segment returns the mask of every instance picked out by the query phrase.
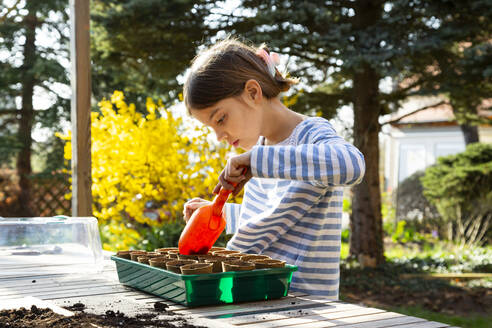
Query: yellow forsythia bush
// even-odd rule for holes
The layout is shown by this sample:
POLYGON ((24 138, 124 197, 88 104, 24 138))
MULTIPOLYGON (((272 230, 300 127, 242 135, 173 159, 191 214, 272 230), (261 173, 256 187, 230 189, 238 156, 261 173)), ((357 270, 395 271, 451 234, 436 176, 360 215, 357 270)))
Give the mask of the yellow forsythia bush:
MULTIPOLYGON (((93 213, 100 221, 103 238, 103 248, 109 250, 126 249, 137 244, 142 238, 142 227, 149 229, 161 226, 172 220, 181 220, 184 203, 190 198, 197 197, 212 199, 212 190, 226 161, 226 154, 230 150, 223 145, 212 145, 207 141, 208 127, 196 127, 190 135, 189 128, 184 126, 182 118, 173 116, 160 102, 156 103, 148 97, 146 104, 147 113, 144 115, 135 111, 135 105, 125 103, 124 94, 120 91, 115 91, 110 100, 103 99, 99 104, 100 112, 91 112, 92 160, 92 181, 93 213), (145 215, 150 203, 156 210, 158 215, 145 215)), ((66 160, 71 160, 71 134, 57 135, 66 141, 64 155, 66 160)))

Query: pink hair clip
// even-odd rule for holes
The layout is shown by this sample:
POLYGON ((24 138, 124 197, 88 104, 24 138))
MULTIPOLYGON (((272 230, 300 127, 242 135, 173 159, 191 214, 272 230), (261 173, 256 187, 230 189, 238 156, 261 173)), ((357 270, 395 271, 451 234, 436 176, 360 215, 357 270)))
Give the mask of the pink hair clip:
POLYGON ((272 52, 271 51, 269 55, 265 49, 258 49, 256 53, 257 53, 257 55, 261 57, 266 64, 270 74, 273 77, 275 77, 275 72, 276 74, 275 68, 280 62, 280 58, 278 53, 272 52))
POLYGON ((271 58, 274 65, 277 66, 280 64, 280 57, 278 53, 274 52, 270 52, 270 58, 271 58))

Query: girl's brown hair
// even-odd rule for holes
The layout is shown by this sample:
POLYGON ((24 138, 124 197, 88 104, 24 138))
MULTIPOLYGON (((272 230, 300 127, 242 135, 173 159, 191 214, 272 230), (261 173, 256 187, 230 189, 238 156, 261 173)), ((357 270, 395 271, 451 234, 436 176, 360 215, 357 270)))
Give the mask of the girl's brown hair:
POLYGON ((245 44, 233 38, 228 38, 201 52, 193 59, 189 74, 184 85, 183 95, 185 104, 188 110, 193 109, 201 109, 209 107, 226 98, 239 96, 243 91, 246 80, 254 79, 260 84, 263 94, 268 99, 278 96, 280 92, 287 91, 297 80, 285 77, 275 68, 275 78, 270 74, 266 63, 257 53, 258 49, 263 49, 269 53, 268 48, 264 44, 257 48, 245 44))

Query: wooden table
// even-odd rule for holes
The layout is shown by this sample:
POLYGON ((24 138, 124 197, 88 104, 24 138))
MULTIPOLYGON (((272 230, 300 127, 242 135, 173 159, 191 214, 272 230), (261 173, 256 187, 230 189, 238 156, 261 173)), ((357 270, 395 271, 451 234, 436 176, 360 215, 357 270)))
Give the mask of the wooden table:
POLYGON ((209 327, 303 327, 307 328, 344 326, 344 328, 359 327, 436 328, 449 326, 443 323, 428 321, 423 319, 340 301, 331 301, 316 296, 294 293, 282 299, 226 305, 188 308, 137 290, 121 285, 118 281, 114 263, 106 256, 103 273, 93 274, 36 274, 35 270, 28 275, 7 276, 4 271, 0 277, 0 308, 10 308, 19 306, 34 299, 55 308, 81 303, 85 304, 87 312, 104 313, 108 310, 119 311, 131 315, 153 311, 154 303, 160 301, 169 305, 168 309, 173 311, 175 315, 159 315, 160 318, 174 320, 178 325, 181 318, 193 324, 209 327))

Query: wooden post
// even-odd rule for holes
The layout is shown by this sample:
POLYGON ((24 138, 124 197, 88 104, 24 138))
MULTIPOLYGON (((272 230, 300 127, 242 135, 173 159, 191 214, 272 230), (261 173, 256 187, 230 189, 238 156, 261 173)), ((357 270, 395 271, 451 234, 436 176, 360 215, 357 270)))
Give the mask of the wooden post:
POLYGON ((70 0, 71 26, 71 85, 72 89, 71 106, 72 140, 72 216, 92 216, 91 180, 91 141, 90 102, 91 98, 90 73, 90 37, 89 33, 90 27, 90 0, 70 0))

